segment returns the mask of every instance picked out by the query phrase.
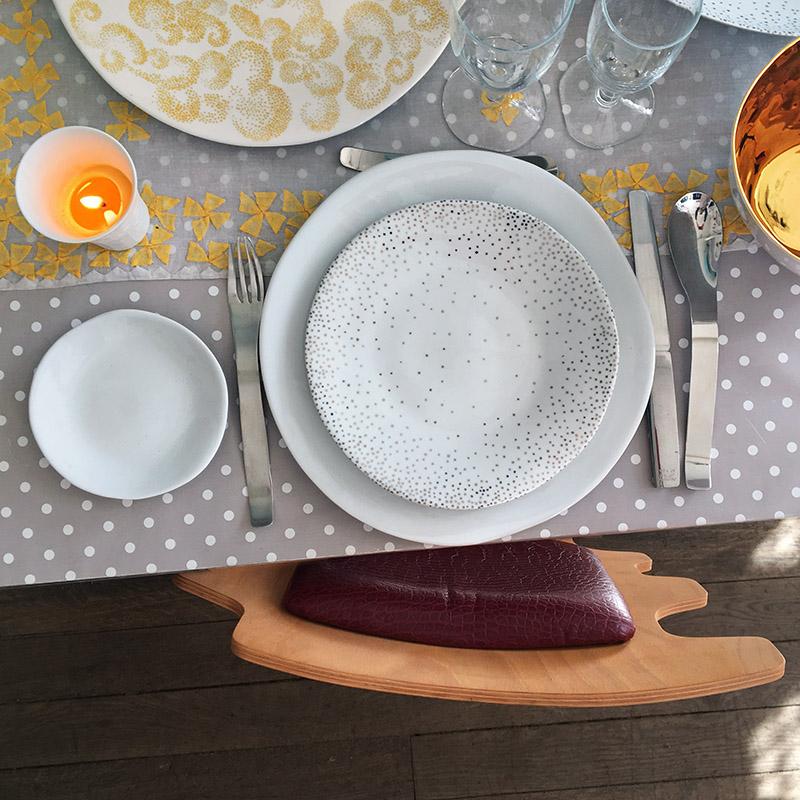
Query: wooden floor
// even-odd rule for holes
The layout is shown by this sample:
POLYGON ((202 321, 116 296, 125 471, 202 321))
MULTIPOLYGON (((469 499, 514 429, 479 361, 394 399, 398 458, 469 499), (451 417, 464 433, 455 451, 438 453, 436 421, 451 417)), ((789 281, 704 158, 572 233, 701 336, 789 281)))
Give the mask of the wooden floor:
POLYGON ((800 796, 800 521, 780 523, 626 535, 592 542, 596 547, 643 550, 654 557, 654 573, 696 577, 710 590, 709 609, 673 617, 666 627, 681 634, 759 634, 773 639, 787 658, 786 678, 768 686, 707 699, 620 709, 537 709, 439 701, 371 693, 302 680, 242 663, 228 652, 232 615, 175 589, 165 577, 0 590, 0 799, 93 800, 263 799, 298 800, 424 800, 468 798, 484 800, 787 800, 800 796))

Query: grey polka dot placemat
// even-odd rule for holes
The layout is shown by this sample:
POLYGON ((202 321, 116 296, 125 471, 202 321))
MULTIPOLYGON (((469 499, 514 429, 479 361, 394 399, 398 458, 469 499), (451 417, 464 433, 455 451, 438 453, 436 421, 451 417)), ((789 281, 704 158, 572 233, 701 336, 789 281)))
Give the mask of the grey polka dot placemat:
MULTIPOLYGON (((43 290, 0 296, 0 584, 54 581, 329 556, 418 547, 368 529, 329 502, 298 469, 273 427, 270 432, 276 493, 274 525, 257 531, 249 527, 235 406, 220 450, 207 469, 193 482, 163 497, 130 503, 93 497, 66 484, 42 458, 29 430, 26 399, 34 366, 50 344, 73 325, 111 308, 138 307, 171 316, 198 334, 218 358, 231 385, 232 347, 223 282, 155 281, 139 284, 112 282, 57 291, 43 290)), ((761 253, 724 253, 719 274, 721 347, 713 471, 714 489, 709 492, 655 489, 650 482, 649 445, 642 425, 621 460, 595 490, 564 514, 519 535, 523 537, 560 536, 780 517, 800 514, 800 425, 797 414, 800 394, 800 280, 761 253)), ((668 259, 663 259, 681 420, 685 420, 689 359, 687 306, 668 259)))

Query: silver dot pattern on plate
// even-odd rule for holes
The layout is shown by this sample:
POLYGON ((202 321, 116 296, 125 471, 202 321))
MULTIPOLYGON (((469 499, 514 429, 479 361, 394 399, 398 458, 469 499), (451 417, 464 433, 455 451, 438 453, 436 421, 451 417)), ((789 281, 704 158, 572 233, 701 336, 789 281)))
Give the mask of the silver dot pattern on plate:
POLYGON ((771 0, 767 3, 762 0, 704 0, 703 13, 707 17, 750 30, 757 30, 776 35, 796 35, 800 27, 800 2, 796 0, 771 0))
POLYGON ((325 426, 351 461, 382 487, 412 501, 447 509, 475 509, 506 502, 534 490, 578 456, 597 430, 611 395, 618 365, 618 341, 613 312, 600 281, 582 255, 547 223, 515 209, 484 201, 446 200, 414 205, 391 214, 370 225, 344 248, 323 278, 311 308, 306 335, 306 359, 310 390, 325 426))

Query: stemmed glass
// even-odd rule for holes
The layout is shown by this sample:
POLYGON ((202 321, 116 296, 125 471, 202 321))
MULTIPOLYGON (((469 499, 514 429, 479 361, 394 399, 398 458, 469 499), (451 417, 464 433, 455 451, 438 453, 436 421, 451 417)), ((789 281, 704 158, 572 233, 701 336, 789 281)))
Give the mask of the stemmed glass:
POLYGON ((596 0, 590 20, 587 36, 587 54, 570 66, 561 79, 559 90, 566 127, 572 138, 591 148, 604 148, 638 136, 643 131, 654 112, 654 95, 650 85, 664 74, 677 58, 700 17, 703 0, 596 0))
POLYGON ((540 129, 545 112, 546 100, 539 78, 553 62, 576 0, 451 0, 451 46, 461 65, 446 81, 442 98, 443 113, 450 130, 462 141, 471 145, 502 152, 518 149, 540 129))

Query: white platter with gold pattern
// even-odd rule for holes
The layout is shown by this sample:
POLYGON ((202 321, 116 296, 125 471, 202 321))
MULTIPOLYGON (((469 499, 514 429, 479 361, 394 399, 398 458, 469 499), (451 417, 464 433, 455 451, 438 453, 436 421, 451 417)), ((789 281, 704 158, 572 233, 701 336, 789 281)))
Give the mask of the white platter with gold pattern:
POLYGON ((433 64, 448 40, 448 17, 442 0, 181 0, 53 0, 69 35, 100 75, 121 95, 155 118, 171 126, 204 139, 241 146, 271 146, 301 144, 326 138, 350 130, 375 116, 409 90, 433 64))

